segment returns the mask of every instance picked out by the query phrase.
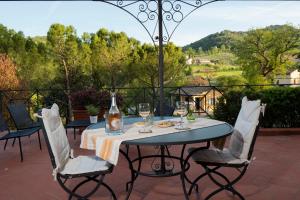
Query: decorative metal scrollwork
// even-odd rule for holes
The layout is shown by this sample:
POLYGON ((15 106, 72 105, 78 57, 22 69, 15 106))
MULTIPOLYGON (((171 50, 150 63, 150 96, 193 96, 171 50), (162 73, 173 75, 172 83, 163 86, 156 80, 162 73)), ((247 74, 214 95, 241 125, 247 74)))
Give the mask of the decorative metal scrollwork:
MULTIPOLYGON (((117 7, 125 11, 135 18, 144 28, 147 32, 151 39, 155 45, 158 41, 159 37, 158 23, 158 0, 99 0, 99 1, 107 3, 117 7)), ((163 32, 163 42, 168 43, 177 28, 184 19, 197 9, 205 5, 220 0, 162 0, 163 32)))

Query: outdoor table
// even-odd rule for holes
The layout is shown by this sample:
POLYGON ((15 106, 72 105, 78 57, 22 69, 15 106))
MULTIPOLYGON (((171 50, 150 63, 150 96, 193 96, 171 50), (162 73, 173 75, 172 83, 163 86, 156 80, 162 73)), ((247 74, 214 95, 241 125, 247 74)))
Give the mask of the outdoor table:
MULTIPOLYGON (((125 157, 128 162, 131 173, 131 180, 127 183, 126 188, 128 191, 126 199, 129 199, 130 194, 133 188, 134 182, 139 175, 150 177, 163 177, 180 176, 185 197, 185 199, 189 199, 185 186, 185 180, 189 181, 185 175, 185 172, 190 168, 190 164, 184 158, 184 154, 185 148, 187 144, 192 144, 205 142, 209 142, 216 139, 225 137, 233 133, 233 127, 227 123, 223 123, 216 125, 196 129, 184 130, 178 132, 164 135, 149 137, 141 139, 130 140, 122 142, 122 144, 125 144, 127 148, 126 152, 120 148, 120 153, 125 157), (159 167, 152 170, 148 172, 142 171, 142 163, 144 159, 154 159, 158 158, 160 161, 159 167), (143 156, 141 153, 140 147, 145 145, 150 146, 155 146, 160 148, 160 154, 146 155, 143 156), (176 156, 172 155, 168 149, 168 145, 182 145, 181 153, 180 156, 176 156), (180 169, 173 168, 169 170, 165 159, 170 159, 178 161, 180 164, 180 169), (135 146, 138 154, 136 158, 130 158, 128 151, 129 146, 135 146), (137 167, 134 167, 134 163, 137 163, 137 167)), ((142 121, 142 118, 134 117, 126 117, 123 119, 124 125, 128 125, 133 123, 142 121)), ((105 122, 99 122, 99 123, 88 126, 87 129, 96 129, 105 127, 105 122)), ((174 119, 171 117, 154 117, 154 121, 170 119, 174 119)), ((197 119, 201 121, 201 118, 197 119)))

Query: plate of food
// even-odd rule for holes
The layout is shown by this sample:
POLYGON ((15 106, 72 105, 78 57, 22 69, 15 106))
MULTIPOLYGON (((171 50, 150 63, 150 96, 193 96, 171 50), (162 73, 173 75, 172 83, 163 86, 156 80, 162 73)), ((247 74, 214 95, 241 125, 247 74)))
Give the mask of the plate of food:
POLYGON ((133 124, 138 127, 143 127, 145 124, 145 122, 141 121, 142 122, 137 122, 133 124))
POLYGON ((164 128, 175 126, 176 123, 172 121, 161 121, 163 122, 159 122, 157 125, 157 127, 164 128))

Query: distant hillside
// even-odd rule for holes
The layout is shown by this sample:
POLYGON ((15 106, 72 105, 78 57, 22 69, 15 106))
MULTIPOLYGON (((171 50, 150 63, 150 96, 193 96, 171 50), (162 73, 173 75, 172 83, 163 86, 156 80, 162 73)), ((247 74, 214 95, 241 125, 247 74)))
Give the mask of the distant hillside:
MULTIPOLYGON (((201 39, 183 47, 184 50, 188 49, 190 47, 196 50, 197 50, 200 48, 205 51, 209 50, 213 47, 217 47, 219 48, 223 45, 230 48, 233 40, 237 38, 243 36, 241 35, 248 33, 246 32, 237 32, 226 30, 224 30, 224 31, 212 34, 209 35, 201 39)), ((280 25, 273 25, 265 27, 268 29, 276 29, 282 26, 280 25)))
POLYGON ((196 50, 197 50, 200 48, 202 48, 202 50, 206 51, 212 48, 213 47, 218 47, 218 48, 225 44, 226 47, 230 47, 233 39, 241 36, 245 32, 236 32, 225 30, 224 31, 217 33, 211 34, 197 41, 183 47, 184 50, 190 48, 190 47, 196 50))

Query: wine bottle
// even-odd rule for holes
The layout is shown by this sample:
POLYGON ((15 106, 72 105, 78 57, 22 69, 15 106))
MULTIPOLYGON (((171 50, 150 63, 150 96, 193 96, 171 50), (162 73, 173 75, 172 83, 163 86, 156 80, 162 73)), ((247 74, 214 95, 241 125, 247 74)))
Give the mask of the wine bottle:
POLYGON ((111 96, 111 106, 108 115, 108 127, 110 132, 112 133, 116 132, 121 132, 122 130, 122 123, 121 114, 117 106, 116 99, 116 94, 113 92, 111 96))

